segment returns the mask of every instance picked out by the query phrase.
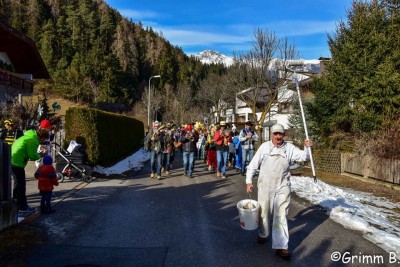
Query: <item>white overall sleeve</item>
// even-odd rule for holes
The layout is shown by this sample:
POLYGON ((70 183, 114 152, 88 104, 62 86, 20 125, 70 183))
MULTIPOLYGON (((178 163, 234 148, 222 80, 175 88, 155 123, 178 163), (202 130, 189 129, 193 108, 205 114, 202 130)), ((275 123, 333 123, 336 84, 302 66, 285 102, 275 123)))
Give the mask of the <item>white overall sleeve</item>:
POLYGON ((302 150, 292 144, 289 144, 288 142, 288 149, 290 152, 290 156, 289 160, 292 162, 297 161, 303 162, 308 160, 310 159, 310 155, 309 150, 306 146, 304 146, 304 150, 302 150))

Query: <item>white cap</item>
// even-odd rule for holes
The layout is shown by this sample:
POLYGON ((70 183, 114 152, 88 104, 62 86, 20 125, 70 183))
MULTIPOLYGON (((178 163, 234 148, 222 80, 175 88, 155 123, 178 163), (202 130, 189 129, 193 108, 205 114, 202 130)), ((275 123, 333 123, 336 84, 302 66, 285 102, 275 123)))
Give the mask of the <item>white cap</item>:
POLYGON ((271 129, 271 133, 282 133, 282 134, 284 133, 284 129, 283 125, 279 124, 276 124, 272 126, 271 129))

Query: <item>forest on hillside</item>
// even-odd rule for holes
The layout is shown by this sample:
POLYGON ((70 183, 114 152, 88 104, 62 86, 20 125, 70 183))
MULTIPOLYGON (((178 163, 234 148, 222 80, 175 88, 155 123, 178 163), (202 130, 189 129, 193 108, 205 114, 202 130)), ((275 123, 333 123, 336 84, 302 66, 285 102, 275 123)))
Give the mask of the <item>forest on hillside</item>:
POLYGON ((224 71, 224 65, 204 65, 193 57, 189 57, 178 47, 172 45, 159 33, 155 32, 150 28, 143 28, 141 22, 133 22, 121 16, 116 10, 111 8, 103 0, 1 0, 0 5, 0 21, 9 25, 28 35, 35 41, 52 79, 38 82, 35 88, 36 92, 48 94, 54 94, 77 103, 90 104, 118 103, 123 105, 129 109, 137 102, 143 99, 144 94, 151 76, 162 74, 160 79, 152 80, 152 85, 160 94, 167 95, 172 99, 179 87, 183 88, 193 94, 198 90, 200 82, 210 73, 219 73, 224 71))

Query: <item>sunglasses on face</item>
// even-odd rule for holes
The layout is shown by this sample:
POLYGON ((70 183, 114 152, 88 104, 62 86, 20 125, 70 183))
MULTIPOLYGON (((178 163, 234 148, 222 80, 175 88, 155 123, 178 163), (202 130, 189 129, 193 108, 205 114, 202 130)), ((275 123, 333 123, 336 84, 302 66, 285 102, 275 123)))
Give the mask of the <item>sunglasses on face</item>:
POLYGON ((277 133, 273 133, 273 135, 283 135, 283 133, 275 132, 277 133))

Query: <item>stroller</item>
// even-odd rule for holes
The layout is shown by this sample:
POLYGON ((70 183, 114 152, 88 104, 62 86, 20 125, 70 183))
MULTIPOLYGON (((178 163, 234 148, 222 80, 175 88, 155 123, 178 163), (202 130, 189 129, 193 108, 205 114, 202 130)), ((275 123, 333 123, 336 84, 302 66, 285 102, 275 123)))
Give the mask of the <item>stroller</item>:
POLYGON ((76 144, 76 141, 72 141, 68 150, 63 149, 60 145, 56 143, 52 143, 52 146, 56 153, 56 173, 58 181, 62 182, 66 179, 78 178, 82 179, 85 183, 90 183, 93 179, 91 176, 92 170, 90 166, 86 165, 87 156, 82 145, 76 144), (71 147, 72 143, 76 145, 71 147))

